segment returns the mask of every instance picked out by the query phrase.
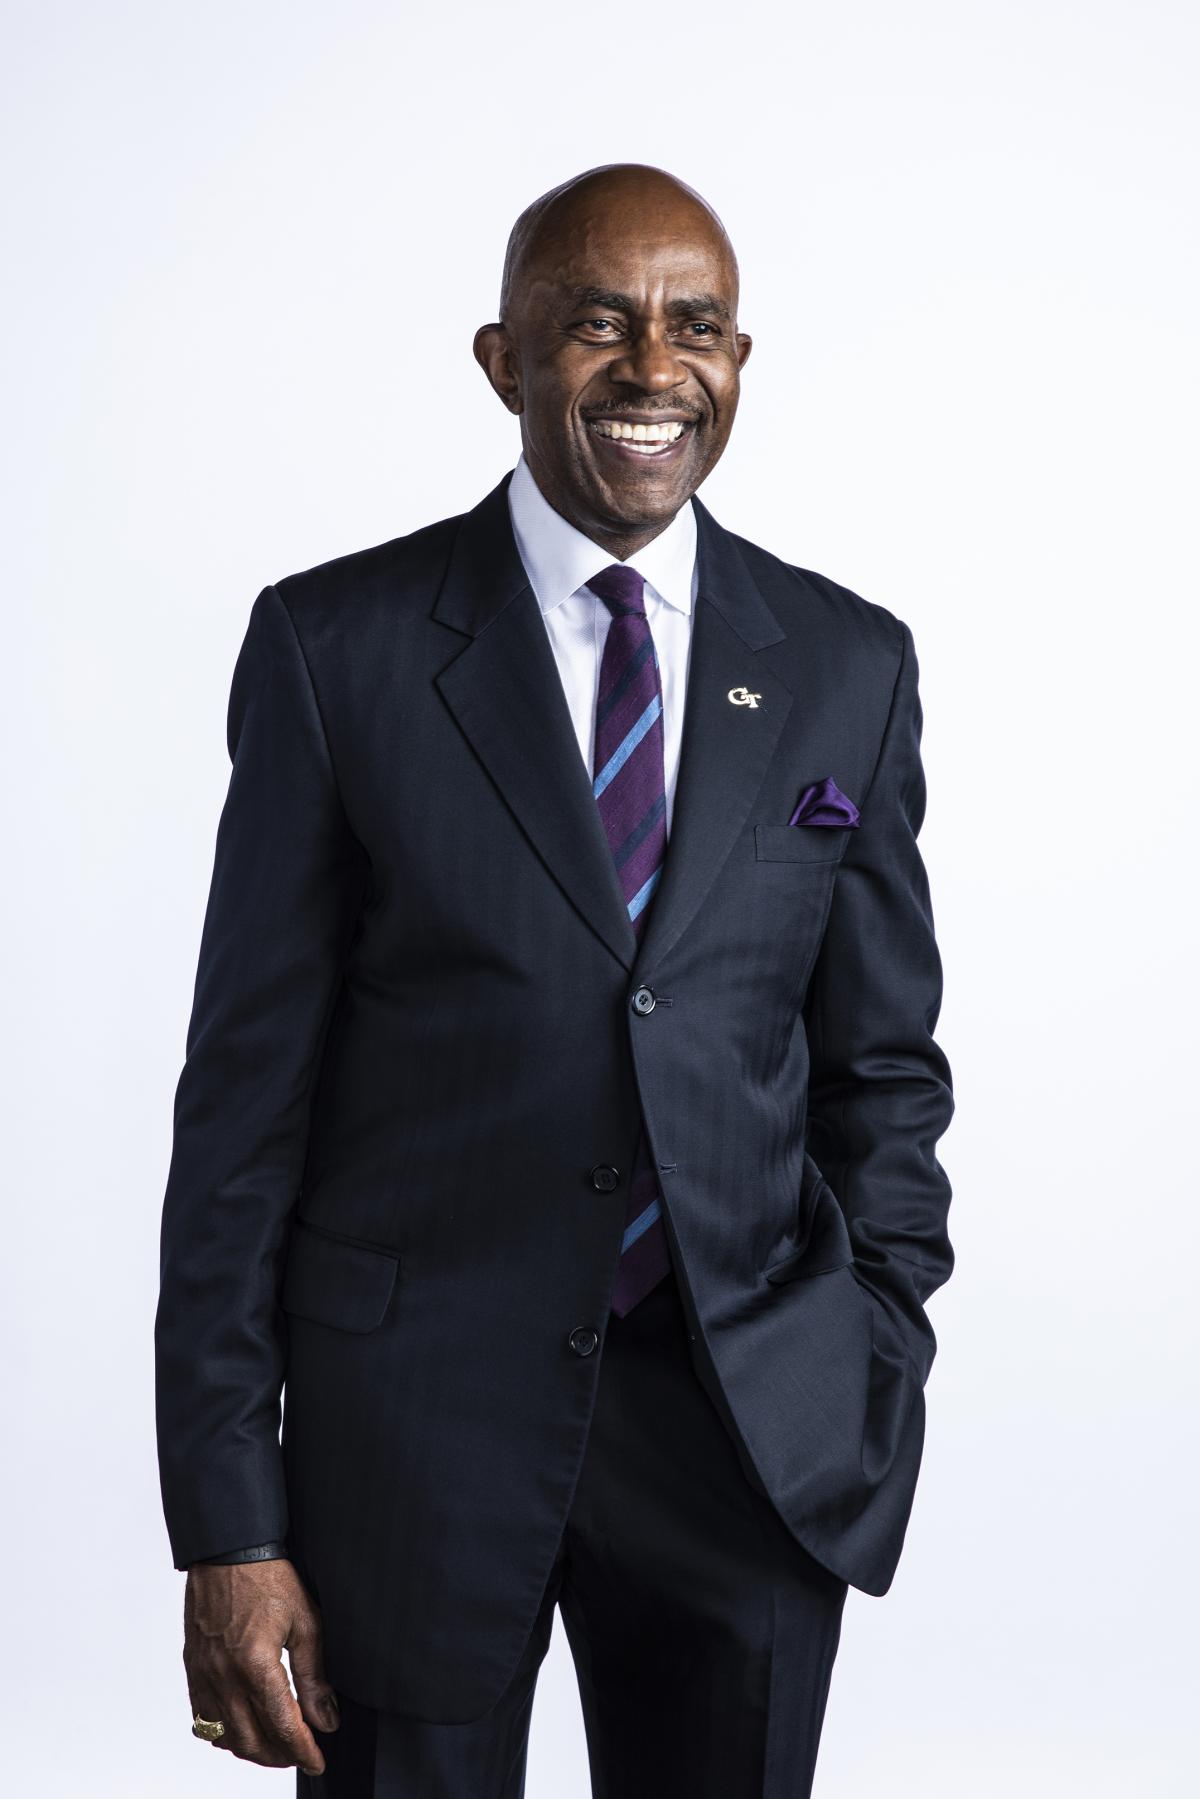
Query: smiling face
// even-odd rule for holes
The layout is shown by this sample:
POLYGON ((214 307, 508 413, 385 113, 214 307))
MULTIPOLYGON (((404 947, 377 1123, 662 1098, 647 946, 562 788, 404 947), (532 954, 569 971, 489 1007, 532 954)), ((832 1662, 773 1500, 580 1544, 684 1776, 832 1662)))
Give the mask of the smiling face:
POLYGON ((507 271, 502 322, 480 328, 474 351, 503 402, 520 417, 524 454, 540 490, 560 514, 623 561, 660 533, 706 478, 724 450, 736 414, 740 369, 750 352, 750 339, 736 330, 737 265, 721 224, 698 197, 662 171, 620 164, 585 177, 552 198, 516 239, 507 271))

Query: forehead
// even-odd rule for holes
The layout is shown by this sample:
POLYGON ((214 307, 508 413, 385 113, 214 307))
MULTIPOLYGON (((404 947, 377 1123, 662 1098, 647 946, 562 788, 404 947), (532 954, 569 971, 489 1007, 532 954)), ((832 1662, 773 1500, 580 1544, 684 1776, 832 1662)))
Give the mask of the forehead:
POLYGON ((727 241, 714 220, 697 205, 636 206, 597 201, 580 203, 545 228, 531 254, 522 284, 530 301, 560 305, 592 290, 612 290, 647 302, 701 291, 720 295, 732 310, 736 295, 736 276, 727 241))

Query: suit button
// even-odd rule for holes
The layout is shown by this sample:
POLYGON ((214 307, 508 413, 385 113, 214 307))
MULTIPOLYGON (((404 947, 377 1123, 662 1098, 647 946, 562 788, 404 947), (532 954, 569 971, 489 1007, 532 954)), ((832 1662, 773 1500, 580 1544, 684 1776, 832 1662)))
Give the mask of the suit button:
POLYGON ((598 1165, 591 1170, 591 1179, 593 1187, 598 1191, 605 1192, 612 1192, 620 1183, 620 1174, 618 1169, 610 1165, 598 1165))
POLYGON ((571 1350, 578 1355, 587 1356, 593 1353, 599 1341, 598 1334, 593 1328, 580 1326, 572 1330, 568 1339, 571 1350))
POLYGON ((635 991, 632 997, 632 1008, 638 1015, 645 1015, 653 1010, 656 1002, 653 990, 643 985, 635 991))

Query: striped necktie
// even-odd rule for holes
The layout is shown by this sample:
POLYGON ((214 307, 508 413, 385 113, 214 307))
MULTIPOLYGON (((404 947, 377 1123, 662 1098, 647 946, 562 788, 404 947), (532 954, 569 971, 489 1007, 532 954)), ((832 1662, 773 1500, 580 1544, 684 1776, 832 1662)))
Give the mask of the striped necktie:
MULTIPOLYGON (((636 935, 641 940, 661 872, 667 843, 664 768, 663 706, 657 656, 645 612, 643 578, 630 566, 615 563, 588 581, 588 588, 608 606, 611 617, 601 664, 594 737, 593 789, 636 935)), ((643 1124, 639 1130, 625 1214, 625 1227, 613 1291, 612 1311, 623 1316, 671 1270, 668 1242, 661 1216, 659 1187, 643 1124)))

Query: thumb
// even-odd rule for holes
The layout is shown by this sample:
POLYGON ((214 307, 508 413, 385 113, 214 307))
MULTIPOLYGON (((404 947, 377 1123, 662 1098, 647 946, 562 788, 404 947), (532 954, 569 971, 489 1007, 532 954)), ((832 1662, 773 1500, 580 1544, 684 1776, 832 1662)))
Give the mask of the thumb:
POLYGON ((320 1628, 315 1611, 305 1607, 295 1616, 284 1645, 288 1651, 291 1676, 302 1715, 309 1726, 328 1733, 339 1728, 338 1700, 325 1675, 320 1628))

